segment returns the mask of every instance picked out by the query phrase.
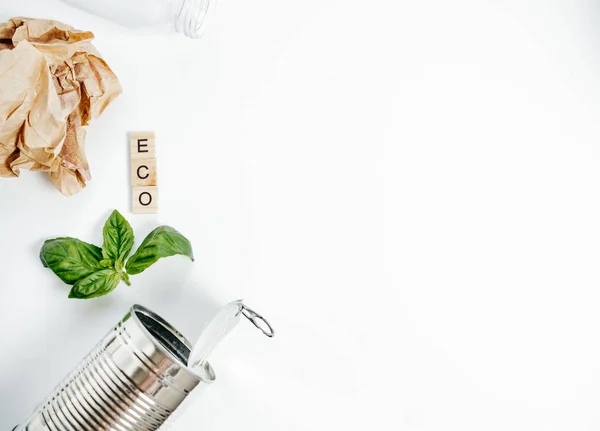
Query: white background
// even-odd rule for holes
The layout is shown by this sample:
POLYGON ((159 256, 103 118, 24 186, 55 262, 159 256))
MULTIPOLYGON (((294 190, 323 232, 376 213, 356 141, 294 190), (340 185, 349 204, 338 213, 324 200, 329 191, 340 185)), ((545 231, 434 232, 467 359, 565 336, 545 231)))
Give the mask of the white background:
POLYGON ((178 424, 175 430, 386 430, 467 431, 600 430, 600 127, 600 10, 594 1, 494 1, 222 0, 208 33, 200 42, 172 36, 135 33, 49 0, 2 1, 0 16, 25 15, 54 18, 97 33, 96 46, 120 78, 125 92, 89 129, 87 144, 93 178, 85 192, 64 199, 41 174, 24 173, 19 180, 0 180, 0 428, 8 430, 21 421, 135 301, 154 309, 194 338, 210 309, 240 296, 270 319, 279 333, 270 341, 247 325, 240 326, 212 359, 219 379, 178 424), (105 298, 92 301, 67 300, 67 290, 37 259, 43 239, 69 234, 99 244, 103 221, 114 207, 127 215, 140 239, 158 223, 172 224, 191 239, 197 259, 193 264, 179 257, 165 260, 105 298), (141 129, 157 131, 161 211, 159 217, 129 215, 129 171, 126 132, 141 129))

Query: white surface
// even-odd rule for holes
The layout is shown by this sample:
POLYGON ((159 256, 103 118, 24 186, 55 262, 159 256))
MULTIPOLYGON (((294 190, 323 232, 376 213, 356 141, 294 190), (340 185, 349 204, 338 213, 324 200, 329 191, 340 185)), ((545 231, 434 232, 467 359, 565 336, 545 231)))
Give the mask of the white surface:
POLYGON ((39 174, 25 174, 17 181, 0 180, 2 296, 0 303, 0 428, 8 430, 25 416, 134 301, 150 306, 195 336, 189 310, 199 303, 205 310, 240 296, 270 319, 278 331, 275 340, 264 339, 249 327, 239 328, 212 360, 219 379, 176 427, 180 430, 446 430, 469 431, 600 430, 600 401, 600 199, 600 55, 598 7, 593 2, 525 1, 360 1, 356 0, 262 1, 222 0, 209 34, 199 42, 176 37, 137 35, 49 0, 22 0, 0 5, 0 13, 53 17, 96 32, 97 46, 121 79, 125 92, 88 131, 88 152, 94 177, 87 190, 72 199, 62 198, 39 174), (173 225, 191 238, 198 259, 194 265, 177 258, 163 261, 107 298, 87 302, 66 300, 67 291, 36 259, 44 238, 68 234, 99 243, 102 223, 113 207, 125 211, 141 237, 159 222, 173 225), (130 216, 126 131, 151 128, 158 133, 161 216, 130 216))

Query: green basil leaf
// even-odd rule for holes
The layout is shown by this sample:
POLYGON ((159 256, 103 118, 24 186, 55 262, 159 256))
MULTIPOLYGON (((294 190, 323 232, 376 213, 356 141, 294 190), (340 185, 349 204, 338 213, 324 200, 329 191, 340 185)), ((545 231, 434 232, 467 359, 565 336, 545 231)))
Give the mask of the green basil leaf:
POLYGON ((109 259, 104 259, 106 260, 102 260, 98 263, 100 263, 101 267, 106 268, 112 268, 113 266, 113 261, 112 261, 109 259))
POLYGON ((131 227, 128 221, 115 209, 105 223, 103 230, 103 235, 104 239, 102 252, 105 260, 124 262, 131 251, 134 243, 134 235, 131 227))
POLYGON ((40 258, 44 266, 51 269, 63 282, 71 285, 102 268, 99 261, 102 260, 102 250, 96 246, 74 238, 64 237, 45 241, 40 251, 40 258))
POLYGON ((116 288, 121 280, 121 276, 115 271, 111 269, 104 269, 93 273, 75 283, 69 294, 69 298, 82 299, 89 299, 102 296, 108 294, 116 288))
POLYGON ((188 257, 193 261, 193 253, 191 243, 183 235, 173 228, 168 226, 160 226, 151 232, 144 240, 138 249, 128 261, 126 265, 126 272, 132 275, 138 274, 142 272, 161 258, 176 255, 183 255, 188 257))

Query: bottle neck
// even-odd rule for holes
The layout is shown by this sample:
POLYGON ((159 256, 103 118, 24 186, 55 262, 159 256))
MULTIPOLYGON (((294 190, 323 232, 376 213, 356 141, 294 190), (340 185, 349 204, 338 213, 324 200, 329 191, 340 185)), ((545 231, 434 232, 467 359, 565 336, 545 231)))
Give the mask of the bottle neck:
POLYGON ((215 0, 169 0, 171 20, 172 25, 175 31, 183 34, 191 38, 197 38, 201 37, 203 33, 207 15, 217 1, 215 0))

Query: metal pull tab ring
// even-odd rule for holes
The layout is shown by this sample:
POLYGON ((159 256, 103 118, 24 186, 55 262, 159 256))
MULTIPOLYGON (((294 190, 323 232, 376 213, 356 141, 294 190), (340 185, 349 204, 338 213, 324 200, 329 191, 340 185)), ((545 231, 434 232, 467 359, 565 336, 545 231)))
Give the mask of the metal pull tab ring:
POLYGON ((192 370, 201 368, 216 347, 239 323, 242 315, 248 319, 251 323, 265 335, 270 338, 274 336, 274 329, 266 319, 242 303, 242 299, 230 303, 221 308, 217 313, 205 326, 200 335, 189 356, 188 365, 192 370))
POLYGON ((263 317, 248 307, 244 304, 241 304, 242 308, 241 312, 249 321, 265 335, 270 338, 271 338, 275 335, 275 331, 268 321, 263 317))

